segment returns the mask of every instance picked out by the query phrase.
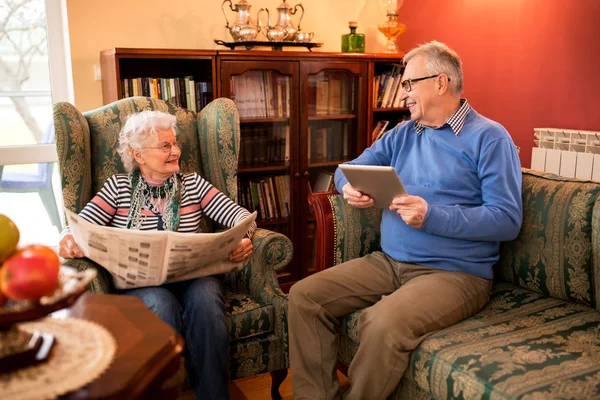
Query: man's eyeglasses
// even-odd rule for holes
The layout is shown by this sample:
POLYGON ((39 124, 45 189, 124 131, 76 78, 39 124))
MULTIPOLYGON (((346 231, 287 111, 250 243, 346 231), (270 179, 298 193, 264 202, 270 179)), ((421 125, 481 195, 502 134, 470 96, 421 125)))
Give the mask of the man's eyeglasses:
POLYGON ((149 147, 145 147, 139 148, 143 150, 148 149, 156 149, 160 150, 164 153, 169 153, 171 152, 173 147, 177 147, 179 150, 180 146, 177 142, 173 143, 171 143, 167 142, 160 146, 149 147))
MULTIPOLYGON (((441 73, 438 74, 424 77, 412 79, 406 79, 408 80, 401 81, 402 88, 407 92, 413 91, 412 90, 412 85, 417 82, 428 79, 435 78, 441 75, 441 73)), ((448 81, 450 81, 450 77, 448 77, 448 81)))

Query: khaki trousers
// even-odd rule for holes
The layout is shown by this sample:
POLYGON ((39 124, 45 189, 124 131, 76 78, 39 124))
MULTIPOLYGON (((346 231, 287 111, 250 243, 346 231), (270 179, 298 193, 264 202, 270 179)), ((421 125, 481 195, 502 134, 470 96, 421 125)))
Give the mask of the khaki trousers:
POLYGON ((340 399, 339 384, 336 373, 339 334, 337 330, 340 317, 369 306, 361 315, 358 322, 360 345, 349 367, 350 389, 344 397, 351 400, 369 400, 386 399, 398 385, 408 365, 410 353, 429 334, 454 324, 473 315, 483 307, 489 298, 491 281, 463 273, 439 270, 414 264, 397 262, 380 251, 358 259, 352 260, 306 278, 293 285, 289 293, 289 309, 288 316, 291 372, 294 400, 340 399))

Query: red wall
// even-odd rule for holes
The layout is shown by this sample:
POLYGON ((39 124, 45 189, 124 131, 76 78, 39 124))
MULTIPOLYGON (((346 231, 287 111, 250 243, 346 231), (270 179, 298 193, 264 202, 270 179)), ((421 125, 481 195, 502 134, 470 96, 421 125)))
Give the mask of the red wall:
POLYGON ((416 45, 435 39, 444 42, 459 53, 464 64, 465 86, 464 95, 478 112, 503 124, 521 149, 521 162, 524 167, 530 166, 534 127, 568 128, 600 131, 600 8, 600 0, 404 0, 398 19, 409 27, 399 39, 399 47, 406 52, 416 45))

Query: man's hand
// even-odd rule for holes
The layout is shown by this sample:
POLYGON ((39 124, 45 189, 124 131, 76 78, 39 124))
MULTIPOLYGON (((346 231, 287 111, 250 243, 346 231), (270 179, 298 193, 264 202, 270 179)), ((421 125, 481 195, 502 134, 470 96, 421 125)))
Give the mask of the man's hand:
POLYGON ((428 210, 428 204, 424 199, 418 196, 403 196, 394 198, 391 205, 389 206, 389 210, 396 211, 406 224, 417 229, 422 227, 424 219, 428 210))
POLYGON ((84 257, 82 250, 78 247, 73 238, 72 234, 66 234, 59 243, 59 256, 66 258, 80 258, 84 257))
POLYGON ((365 208, 370 207, 374 205, 374 199, 354 189, 350 183, 345 184, 342 189, 343 194, 343 198, 352 206, 358 208, 365 208))

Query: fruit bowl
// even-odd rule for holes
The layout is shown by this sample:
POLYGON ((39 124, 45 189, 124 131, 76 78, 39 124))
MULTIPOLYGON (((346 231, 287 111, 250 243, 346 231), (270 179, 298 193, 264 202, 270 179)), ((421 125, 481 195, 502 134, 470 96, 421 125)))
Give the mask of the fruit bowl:
POLYGON ((28 333, 19 329, 18 323, 28 321, 37 320, 53 312, 70 306, 85 292, 89 283, 96 275, 96 270, 90 269, 80 272, 70 267, 61 265, 57 287, 51 295, 45 296, 37 301, 14 301, 10 300, 0 308, 0 371, 31 365, 46 359, 54 341, 53 337, 43 332, 28 333))
POLYGON ((78 297, 84 293, 89 283, 96 275, 96 270, 90 269, 80 272, 71 267, 61 266, 59 273, 59 278, 57 287, 51 295, 42 297, 38 302, 30 301, 15 301, 9 300, 4 306, 0 307, 0 330, 8 328, 11 325, 20 322, 35 320, 43 317, 53 312, 72 305, 78 297))

